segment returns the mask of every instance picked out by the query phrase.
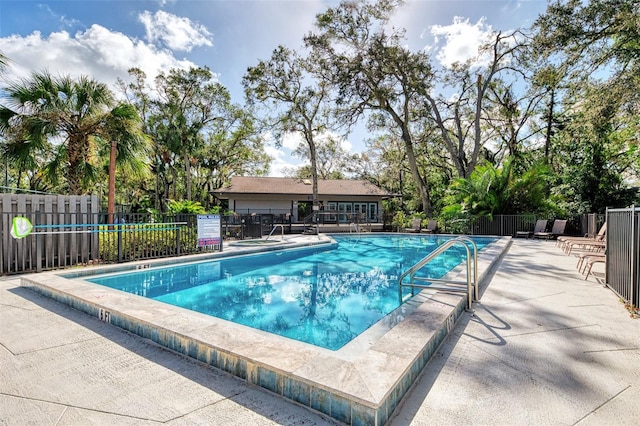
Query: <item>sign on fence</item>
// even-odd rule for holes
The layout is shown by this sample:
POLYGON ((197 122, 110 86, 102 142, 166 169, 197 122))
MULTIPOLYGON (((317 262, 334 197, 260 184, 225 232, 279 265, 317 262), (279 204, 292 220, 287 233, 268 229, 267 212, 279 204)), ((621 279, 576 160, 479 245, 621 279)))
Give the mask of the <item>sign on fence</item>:
POLYGON ((197 215, 197 231, 198 247, 206 246, 219 245, 222 252, 222 236, 221 215, 197 215))

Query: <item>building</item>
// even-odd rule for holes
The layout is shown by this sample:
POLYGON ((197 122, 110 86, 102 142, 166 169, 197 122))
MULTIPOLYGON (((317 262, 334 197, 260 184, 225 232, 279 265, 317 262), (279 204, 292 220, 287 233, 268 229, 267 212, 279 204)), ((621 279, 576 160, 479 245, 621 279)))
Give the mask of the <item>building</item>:
MULTIPOLYGON (((270 177, 249 177, 233 176, 230 185, 217 189, 213 193, 219 200, 228 200, 228 208, 238 214, 262 214, 289 215, 292 223, 301 223, 312 213, 313 200, 312 179, 306 179, 270 177)), ((382 200, 392 195, 369 182, 362 180, 318 180, 318 199, 319 207, 318 214, 322 223, 332 223, 336 224, 353 222, 382 223, 382 200)))

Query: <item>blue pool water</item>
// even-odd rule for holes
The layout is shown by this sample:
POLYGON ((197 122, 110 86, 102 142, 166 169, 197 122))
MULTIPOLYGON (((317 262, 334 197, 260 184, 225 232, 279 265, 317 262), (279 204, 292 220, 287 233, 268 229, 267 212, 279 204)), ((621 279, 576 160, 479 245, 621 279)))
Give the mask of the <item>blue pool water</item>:
MULTIPOLYGON (((427 235, 367 235, 359 237, 334 235, 337 245, 278 251, 216 260, 148 269, 132 272, 87 278, 88 281, 196 311, 333 350, 339 349, 399 306, 398 283, 399 275, 449 238, 427 235)), ((453 246, 422 270, 425 277, 439 278, 458 265, 466 256, 464 248, 453 246)), ((474 238, 479 250, 495 238, 474 238)))

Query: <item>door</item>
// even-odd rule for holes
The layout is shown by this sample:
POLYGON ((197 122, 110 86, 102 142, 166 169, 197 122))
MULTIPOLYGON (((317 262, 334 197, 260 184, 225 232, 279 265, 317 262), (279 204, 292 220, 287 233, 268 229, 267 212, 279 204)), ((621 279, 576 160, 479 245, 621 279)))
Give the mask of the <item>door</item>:
POLYGON ((354 203, 354 215, 353 222, 365 222, 367 219, 367 203, 354 203))
POLYGON ((338 219, 339 223, 347 223, 351 221, 351 217, 353 212, 353 204, 351 203, 347 203, 341 202, 339 203, 338 204, 338 219))

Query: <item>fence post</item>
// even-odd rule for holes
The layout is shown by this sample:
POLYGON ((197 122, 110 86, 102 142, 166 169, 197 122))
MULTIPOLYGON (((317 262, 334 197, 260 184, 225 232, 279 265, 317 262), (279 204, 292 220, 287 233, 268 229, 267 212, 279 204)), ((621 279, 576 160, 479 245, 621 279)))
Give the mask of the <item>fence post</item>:
POLYGON ((181 253, 181 246, 180 233, 181 229, 180 226, 177 226, 176 233, 176 247, 177 255, 180 255, 181 253))
MULTIPOLYGON (((36 265, 36 272, 42 272, 43 252, 43 240, 44 236, 36 233, 36 257, 35 261, 36 265)), ((40 211, 39 209, 34 212, 34 224, 41 224, 40 217, 40 211)))
POLYGON ((639 231, 636 226, 637 221, 636 210, 636 205, 631 205, 631 233, 632 237, 631 252, 631 275, 630 298, 631 304, 638 308, 640 303, 640 299, 637 294, 640 290, 640 277, 637 270, 638 262, 638 257, 640 250, 640 238, 639 231))
POLYGON ((42 273, 42 240, 43 236, 38 233, 34 233, 36 234, 36 272, 40 273, 41 271, 42 273))
POLYGON ((121 225, 117 224, 116 226, 117 238, 117 247, 118 259, 118 263, 122 263, 123 261, 123 257, 122 236, 122 229, 121 225))

